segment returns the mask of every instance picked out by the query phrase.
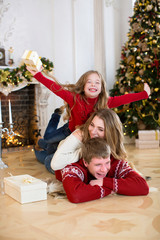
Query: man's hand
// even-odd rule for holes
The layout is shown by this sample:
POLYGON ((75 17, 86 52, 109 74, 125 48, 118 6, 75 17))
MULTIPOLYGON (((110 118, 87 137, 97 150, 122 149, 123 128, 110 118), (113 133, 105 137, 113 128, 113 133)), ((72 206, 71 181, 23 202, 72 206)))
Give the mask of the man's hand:
POLYGON ((151 92, 150 89, 149 85, 146 83, 144 83, 144 91, 146 91, 148 95, 149 96, 151 92))
POLYGON ((98 185, 99 186, 103 186, 103 179, 104 178, 100 179, 91 180, 89 184, 92 186, 98 185))

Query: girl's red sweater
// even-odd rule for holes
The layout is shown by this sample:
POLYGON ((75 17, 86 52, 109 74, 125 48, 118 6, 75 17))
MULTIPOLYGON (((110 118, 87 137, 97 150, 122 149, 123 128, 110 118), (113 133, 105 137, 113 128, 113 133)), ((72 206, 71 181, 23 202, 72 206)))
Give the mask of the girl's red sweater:
MULTIPOLYGON (((54 93, 68 103, 71 110, 71 116, 69 120, 69 128, 72 133, 78 125, 79 126, 80 126, 85 123, 88 118, 93 111, 94 107, 98 100, 98 96, 97 98, 86 98, 87 101, 84 101, 79 94, 75 94, 67 90, 62 88, 62 86, 51 80, 43 76, 41 72, 39 72, 33 76, 36 79, 54 93), (76 101, 74 101, 74 98, 76 98, 76 101)), ((110 108, 114 108, 119 106, 122 105, 148 98, 148 95, 146 91, 141 91, 143 92, 126 94, 121 96, 109 97, 108 102, 105 104, 110 108)))

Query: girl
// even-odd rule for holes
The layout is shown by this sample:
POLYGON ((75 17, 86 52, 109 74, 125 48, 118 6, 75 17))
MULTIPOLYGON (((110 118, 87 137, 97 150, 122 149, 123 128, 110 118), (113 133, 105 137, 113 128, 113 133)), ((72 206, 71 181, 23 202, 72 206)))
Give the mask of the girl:
POLYGON ((51 80, 43 76, 41 72, 37 72, 33 71, 27 67, 27 70, 31 72, 35 79, 36 79, 45 86, 58 96, 64 100, 67 104, 67 117, 69 121, 69 127, 68 135, 75 130, 75 128, 84 124, 92 112, 104 108, 114 108, 124 104, 126 104, 144 99, 147 99, 150 94, 150 89, 147 83, 144 84, 144 91, 137 93, 126 94, 121 96, 109 97, 106 91, 106 85, 104 80, 101 74, 97 71, 92 70, 85 73, 79 79, 76 84, 59 84, 56 79, 52 77, 54 81, 51 80))

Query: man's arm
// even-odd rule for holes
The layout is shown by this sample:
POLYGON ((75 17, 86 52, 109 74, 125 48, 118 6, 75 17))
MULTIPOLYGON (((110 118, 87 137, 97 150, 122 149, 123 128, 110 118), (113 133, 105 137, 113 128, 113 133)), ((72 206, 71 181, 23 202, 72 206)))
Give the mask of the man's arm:
POLYGON ((84 174, 83 174, 82 170, 75 166, 68 166, 62 170, 62 180, 65 192, 69 201, 73 203, 78 203, 85 202, 98 199, 108 195, 112 192, 110 189, 103 187, 97 186, 99 185, 92 186, 83 182, 84 178, 84 174))
POLYGON ((103 181, 103 186, 107 187, 114 191, 116 193, 130 196, 147 195, 149 192, 149 188, 147 183, 143 177, 142 177, 136 172, 129 167, 128 163, 121 161, 120 162, 118 166, 117 165, 115 176, 111 178, 112 177, 105 177, 103 181))

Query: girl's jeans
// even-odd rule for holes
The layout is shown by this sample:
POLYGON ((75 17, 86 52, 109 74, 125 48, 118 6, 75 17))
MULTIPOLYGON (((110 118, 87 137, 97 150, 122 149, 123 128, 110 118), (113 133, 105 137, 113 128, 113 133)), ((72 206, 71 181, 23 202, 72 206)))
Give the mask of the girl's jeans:
POLYGON ((38 144, 43 150, 38 150, 34 149, 37 160, 45 165, 48 171, 54 173, 50 166, 50 163, 54 154, 57 149, 59 142, 64 139, 69 135, 71 134, 71 132, 68 127, 68 123, 65 124, 61 127, 57 129, 58 124, 60 119, 60 115, 56 113, 53 113, 44 134, 44 138, 43 139, 39 139, 38 144))

